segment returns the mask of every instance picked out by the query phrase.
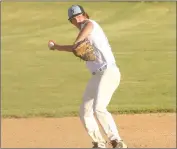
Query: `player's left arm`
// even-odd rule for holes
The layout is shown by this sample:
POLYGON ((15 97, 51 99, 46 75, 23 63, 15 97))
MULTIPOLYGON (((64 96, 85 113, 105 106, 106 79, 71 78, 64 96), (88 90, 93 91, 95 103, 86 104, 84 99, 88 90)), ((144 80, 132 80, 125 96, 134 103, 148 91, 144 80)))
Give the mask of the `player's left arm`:
POLYGON ((86 23, 79 33, 74 43, 75 44, 83 40, 88 37, 88 35, 92 32, 93 28, 93 26, 92 22, 89 21, 87 22, 86 23))

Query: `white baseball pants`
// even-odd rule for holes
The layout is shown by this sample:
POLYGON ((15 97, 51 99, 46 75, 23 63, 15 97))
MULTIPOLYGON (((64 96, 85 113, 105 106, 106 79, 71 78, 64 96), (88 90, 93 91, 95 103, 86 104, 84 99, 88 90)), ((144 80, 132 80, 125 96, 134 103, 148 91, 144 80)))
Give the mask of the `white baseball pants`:
POLYGON ((107 111, 107 107, 111 99, 114 92, 117 88, 119 86, 120 80, 120 74, 119 69, 115 66, 110 66, 105 70, 103 74, 98 74, 98 73, 92 76, 88 83, 83 97, 83 101, 80 107, 80 118, 85 128, 90 136, 94 142, 105 142, 104 138, 102 136, 95 118, 96 117, 98 121, 101 125, 109 140, 113 140, 116 139, 121 140, 120 136, 119 136, 117 128, 113 118, 109 112, 107 111))

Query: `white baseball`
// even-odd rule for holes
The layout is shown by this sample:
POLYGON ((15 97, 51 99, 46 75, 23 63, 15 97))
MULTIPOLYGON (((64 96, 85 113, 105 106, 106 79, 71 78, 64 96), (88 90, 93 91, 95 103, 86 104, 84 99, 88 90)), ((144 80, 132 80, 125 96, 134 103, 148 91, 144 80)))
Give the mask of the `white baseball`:
POLYGON ((49 47, 52 48, 54 46, 54 42, 50 41, 49 43, 49 47))

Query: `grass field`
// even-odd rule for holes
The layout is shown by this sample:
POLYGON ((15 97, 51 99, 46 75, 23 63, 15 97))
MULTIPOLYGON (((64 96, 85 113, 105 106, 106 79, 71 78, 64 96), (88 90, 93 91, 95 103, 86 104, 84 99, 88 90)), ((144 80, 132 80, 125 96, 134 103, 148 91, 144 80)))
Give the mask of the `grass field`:
MULTIPOLYGON (((86 68, 84 63, 76 58, 72 54, 61 52, 53 52, 48 50, 47 43, 50 38, 61 44, 69 44, 73 42, 78 32, 67 20, 67 9, 74 2, 2 2, 1 28, 2 30, 1 68, 2 100, 2 117, 21 117, 44 116, 52 116, 57 117, 73 115, 77 115, 83 92, 90 76, 86 68)), ((96 20, 103 28, 108 37, 122 75, 121 83, 112 100, 108 108, 113 112, 125 113, 158 112, 174 112, 176 109, 176 23, 176 9, 175 2, 99 2, 80 2, 88 12, 92 19, 96 20)))

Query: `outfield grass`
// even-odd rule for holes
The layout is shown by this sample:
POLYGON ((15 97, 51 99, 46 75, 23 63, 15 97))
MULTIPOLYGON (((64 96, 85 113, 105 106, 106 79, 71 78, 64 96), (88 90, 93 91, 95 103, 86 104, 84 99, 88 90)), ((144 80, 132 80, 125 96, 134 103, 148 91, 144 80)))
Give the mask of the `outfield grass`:
MULTIPOLYGON (((85 67, 85 63, 79 60, 69 53, 49 51, 47 45, 48 39, 53 39, 59 43, 64 44, 69 44, 73 42, 78 32, 67 20, 67 8, 74 2, 2 2, 2 52, 1 56, 2 76, 2 117, 21 117, 44 116, 52 116, 56 117, 73 115, 77 115, 83 92, 90 75, 85 67)), ((109 39, 119 67, 122 75, 121 85, 114 95, 109 107, 110 111, 117 113, 166 112, 174 112, 176 103, 176 47, 176 15, 176 9, 175 2, 99 2, 81 2, 91 17, 99 23, 103 28, 109 39)))

